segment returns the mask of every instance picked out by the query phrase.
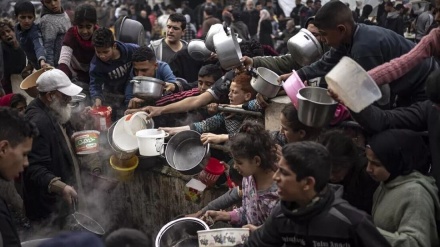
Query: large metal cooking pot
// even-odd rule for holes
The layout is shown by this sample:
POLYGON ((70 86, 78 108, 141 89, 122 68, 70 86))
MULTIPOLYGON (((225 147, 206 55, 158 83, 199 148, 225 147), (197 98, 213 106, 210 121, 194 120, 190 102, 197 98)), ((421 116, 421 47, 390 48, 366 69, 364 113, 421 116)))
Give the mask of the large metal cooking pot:
POLYGON ((320 128, 328 125, 333 118, 337 107, 338 103, 329 96, 326 89, 317 87, 307 87, 299 90, 298 95, 298 117, 301 122, 307 126, 320 128))
POLYGON ((202 40, 196 39, 194 39, 190 41, 187 48, 190 55, 193 59, 200 61, 204 61, 211 57, 211 51, 207 49, 204 41, 202 40))
POLYGON ((223 33, 219 33, 214 36, 214 44, 217 56, 222 68, 228 70, 241 66, 242 64, 240 60, 242 57, 242 53, 237 39, 234 32, 231 29, 231 34, 227 35, 223 33))
POLYGON ((188 130, 186 131, 182 131, 171 137, 167 144, 166 143, 165 156, 168 164, 173 168, 185 175, 193 175, 197 174, 202 171, 205 167, 207 163, 210 156, 209 149, 209 144, 204 146, 200 139, 201 135, 197 132, 192 130, 188 130))
POLYGON ((254 70, 252 81, 251 79, 251 85, 255 91, 268 98, 272 98, 276 96, 278 93, 281 87, 277 80, 278 80, 279 75, 272 71, 268 69, 263 67, 258 67, 255 72, 254 70))
POLYGON ((323 54, 323 49, 321 45, 314 35, 308 30, 303 28, 295 35, 288 40, 287 45, 288 49, 290 53, 293 58, 299 65, 304 66, 308 65, 318 60, 323 54))
POLYGON ((186 246, 184 247, 193 246, 198 246, 198 238, 197 231, 204 230, 209 230, 208 225, 200 219, 189 217, 185 217, 170 222, 163 226, 156 237, 155 244, 156 247, 165 247, 186 246))
POLYGON ((123 18, 119 25, 115 27, 116 33, 116 40, 126 43, 132 43, 140 45, 145 45, 145 33, 143 25, 139 22, 135 20, 130 19, 126 17, 123 17, 123 18))
POLYGON ((24 247, 37 247, 44 242, 50 239, 51 238, 46 238, 42 239, 38 239, 26 241, 21 243, 21 246, 24 247))
POLYGON ((142 76, 136 76, 129 82, 134 84, 133 85, 133 92, 134 96, 143 99, 147 100, 150 99, 159 99, 162 95, 165 86, 165 82, 161 80, 155 78, 142 76))
POLYGON ((215 24, 211 26, 205 38, 205 42, 206 48, 212 52, 215 52, 214 39, 214 35, 221 33, 226 34, 226 33, 222 24, 215 24))

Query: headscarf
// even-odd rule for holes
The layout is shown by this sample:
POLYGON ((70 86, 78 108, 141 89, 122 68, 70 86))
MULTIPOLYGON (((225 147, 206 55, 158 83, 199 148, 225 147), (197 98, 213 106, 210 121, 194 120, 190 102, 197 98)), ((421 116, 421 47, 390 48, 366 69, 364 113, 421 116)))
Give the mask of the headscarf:
POLYGON ((0 106, 5 107, 10 107, 11 103, 11 100, 14 94, 12 93, 10 94, 4 95, 4 96, 0 98, 0 106))
POLYGON ((262 9, 260 12, 260 17, 258 26, 257 33, 259 36, 261 23, 263 20, 270 20, 271 18, 269 11, 265 9, 262 9))
POLYGON ((407 175, 415 170, 425 174, 428 172, 430 161, 427 147, 420 134, 409 130, 403 130, 391 129, 375 135, 369 140, 369 146, 379 160, 391 175, 387 181, 392 180, 398 176, 403 175, 407 175))

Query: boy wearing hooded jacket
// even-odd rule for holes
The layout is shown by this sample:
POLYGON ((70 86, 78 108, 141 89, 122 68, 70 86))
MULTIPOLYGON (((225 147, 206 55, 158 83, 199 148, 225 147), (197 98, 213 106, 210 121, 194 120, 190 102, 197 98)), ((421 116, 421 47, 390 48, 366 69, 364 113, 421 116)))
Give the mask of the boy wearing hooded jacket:
POLYGON ((267 247, 272 246, 316 246, 342 246, 361 247, 373 246, 377 247, 390 245, 376 228, 367 214, 354 208, 341 198, 343 190, 342 186, 327 184, 330 177, 331 167, 329 153, 320 143, 308 142, 289 143, 282 148, 282 157, 279 162, 278 169, 273 178, 277 183, 280 202, 266 221, 264 225, 251 234, 245 246, 267 247))

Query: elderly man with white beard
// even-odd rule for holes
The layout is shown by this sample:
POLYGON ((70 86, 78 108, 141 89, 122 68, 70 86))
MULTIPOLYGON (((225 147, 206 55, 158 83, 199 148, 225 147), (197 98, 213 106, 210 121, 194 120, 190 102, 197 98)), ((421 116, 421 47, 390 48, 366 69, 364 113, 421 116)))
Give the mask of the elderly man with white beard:
POLYGON ((39 131, 39 135, 33 140, 32 150, 29 154, 29 167, 25 170, 23 175, 24 189, 24 202, 27 216, 36 228, 46 227, 52 227, 57 230, 63 227, 73 199, 77 198, 77 191, 73 188, 78 182, 75 177, 78 171, 77 161, 72 149, 69 137, 72 133, 68 122, 71 115, 71 107, 67 104, 71 101, 71 97, 80 93, 82 88, 72 83, 65 73, 57 69, 52 69, 43 73, 36 81, 39 92, 39 96, 30 103, 25 113, 27 118, 35 124, 39 131))

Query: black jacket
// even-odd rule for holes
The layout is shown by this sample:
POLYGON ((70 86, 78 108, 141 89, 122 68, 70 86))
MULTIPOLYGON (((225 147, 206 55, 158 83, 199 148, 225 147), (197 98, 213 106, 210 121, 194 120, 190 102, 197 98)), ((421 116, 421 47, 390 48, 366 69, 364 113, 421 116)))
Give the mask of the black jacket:
POLYGON ((252 11, 248 11, 246 10, 242 12, 241 19, 247 26, 250 34, 252 36, 256 34, 257 34, 259 18, 259 11, 258 11, 254 9, 252 11))
POLYGON ((404 36, 404 21, 402 16, 400 16, 399 12, 395 11, 397 12, 392 12, 387 14, 387 16, 385 20, 384 27, 393 31, 400 35, 404 36))
POLYGON ((0 198, 0 232, 1 236, 0 241, 0 246, 11 247, 19 247, 21 246, 19 236, 15 227, 13 223, 13 220, 9 209, 5 200, 1 197, 0 198))
POLYGON ((327 190, 320 196, 320 200, 309 206, 304 209, 294 210, 298 207, 292 203, 282 201, 273 209, 272 213, 263 226, 251 234, 244 246, 251 246, 266 247, 273 246, 279 247, 285 245, 286 247, 313 246, 335 246, 368 247, 373 246, 377 247, 386 246, 390 246, 389 244, 376 228, 367 214, 354 208, 341 198, 342 192, 342 186, 333 185, 329 185, 327 190))
MULTIPOLYGON (((24 172, 24 203, 27 217, 32 220, 40 220, 46 218, 52 213, 56 213, 57 205, 61 204, 61 198, 53 193, 49 193, 48 188, 50 181, 56 177, 60 177, 62 181, 70 185, 74 185, 73 161, 68 147, 60 127, 55 119, 50 112, 50 110, 38 97, 29 104, 26 113, 26 118, 33 122, 37 127, 39 131, 39 135, 33 139, 33 144, 32 149, 28 156, 29 160, 29 166, 24 172)), ((68 130, 68 137, 70 135, 68 130)))

